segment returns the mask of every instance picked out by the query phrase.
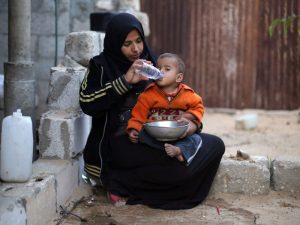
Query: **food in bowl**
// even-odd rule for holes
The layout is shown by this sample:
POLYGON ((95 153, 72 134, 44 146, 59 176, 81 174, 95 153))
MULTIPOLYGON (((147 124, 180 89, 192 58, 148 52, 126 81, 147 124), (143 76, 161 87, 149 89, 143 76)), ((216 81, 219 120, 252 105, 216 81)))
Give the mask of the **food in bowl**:
POLYGON ((185 133, 188 128, 188 122, 167 121, 157 121, 155 122, 149 122, 144 124, 144 128, 146 132, 157 140, 162 141, 170 141, 177 140, 185 133))

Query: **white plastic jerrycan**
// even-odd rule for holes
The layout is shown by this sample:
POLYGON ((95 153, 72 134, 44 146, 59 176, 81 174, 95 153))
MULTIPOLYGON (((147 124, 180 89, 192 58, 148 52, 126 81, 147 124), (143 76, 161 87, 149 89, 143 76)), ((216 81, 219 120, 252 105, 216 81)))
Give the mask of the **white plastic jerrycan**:
POLYGON ((31 117, 27 116, 22 116, 21 110, 19 109, 11 115, 4 118, 2 122, 1 147, 1 152, 0 173, 1 179, 6 182, 26 182, 31 178, 32 172, 33 143, 33 137, 32 122, 31 117))

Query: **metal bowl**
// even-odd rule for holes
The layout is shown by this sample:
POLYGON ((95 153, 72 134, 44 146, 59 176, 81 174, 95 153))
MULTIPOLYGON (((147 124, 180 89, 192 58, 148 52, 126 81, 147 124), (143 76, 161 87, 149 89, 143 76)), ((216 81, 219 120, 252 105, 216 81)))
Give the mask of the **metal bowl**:
POLYGON ((145 122, 144 127, 147 133, 151 136, 160 141, 169 141, 176 140, 185 133, 188 127, 188 122, 167 121, 158 121, 156 122, 152 122, 146 123, 145 122))

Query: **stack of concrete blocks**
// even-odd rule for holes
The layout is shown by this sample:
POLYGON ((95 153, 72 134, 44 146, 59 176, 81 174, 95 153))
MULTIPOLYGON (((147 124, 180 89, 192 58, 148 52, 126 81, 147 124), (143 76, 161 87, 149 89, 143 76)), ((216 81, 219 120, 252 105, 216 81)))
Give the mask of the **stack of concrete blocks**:
MULTIPOLYGON (((74 32, 69 34, 66 39, 64 63, 59 67, 55 67, 51 69, 50 91, 48 101, 49 111, 43 114, 41 118, 39 130, 39 139, 40 155, 42 159, 51 159, 52 164, 54 159, 58 160, 58 164, 66 167, 65 171, 67 176, 62 176, 61 182, 57 182, 57 205, 63 205, 80 184, 80 175, 82 171, 82 164, 80 161, 82 152, 91 127, 91 118, 84 114, 81 110, 79 104, 79 93, 80 85, 86 73, 89 60, 103 50, 104 33, 90 31, 84 32, 74 32)), ((52 166, 57 172, 57 166, 52 166)))
POLYGON ((84 32, 74 32, 69 34, 66 39, 65 52, 64 59, 61 66, 52 68, 51 71, 50 90, 48 100, 49 111, 42 115, 39 130, 40 143, 39 143, 41 158, 52 158, 65 159, 69 160, 77 156, 83 149, 90 127, 90 118, 81 112, 79 104, 79 91, 81 82, 83 79, 86 72, 89 60, 96 55, 102 50, 104 35, 105 34, 91 31, 84 32))

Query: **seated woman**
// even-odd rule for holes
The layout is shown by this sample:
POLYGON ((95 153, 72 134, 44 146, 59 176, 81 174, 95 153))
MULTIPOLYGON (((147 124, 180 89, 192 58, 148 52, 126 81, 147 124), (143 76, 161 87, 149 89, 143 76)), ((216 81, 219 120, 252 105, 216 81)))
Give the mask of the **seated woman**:
MULTIPOLYGON (((141 23, 132 14, 120 13, 112 18, 107 27, 104 42, 104 51, 90 60, 89 67, 80 88, 80 104, 84 113, 92 116, 92 127, 84 151, 85 172, 88 176, 99 179, 100 183, 107 189, 111 196, 118 196, 127 198, 127 204, 144 204, 154 208, 171 209, 188 209, 200 204, 207 196, 225 150, 223 141, 219 138, 209 134, 201 133, 202 144, 201 151, 195 156, 191 165, 187 167, 176 159, 168 157, 165 152, 154 149, 144 144, 131 142, 126 133, 127 122, 130 117, 130 112, 137 100, 138 96, 152 80, 146 80, 136 72, 145 60, 156 65, 156 58, 146 43, 141 23)), ((197 128, 194 122, 190 121, 187 135, 195 132, 197 128)))

